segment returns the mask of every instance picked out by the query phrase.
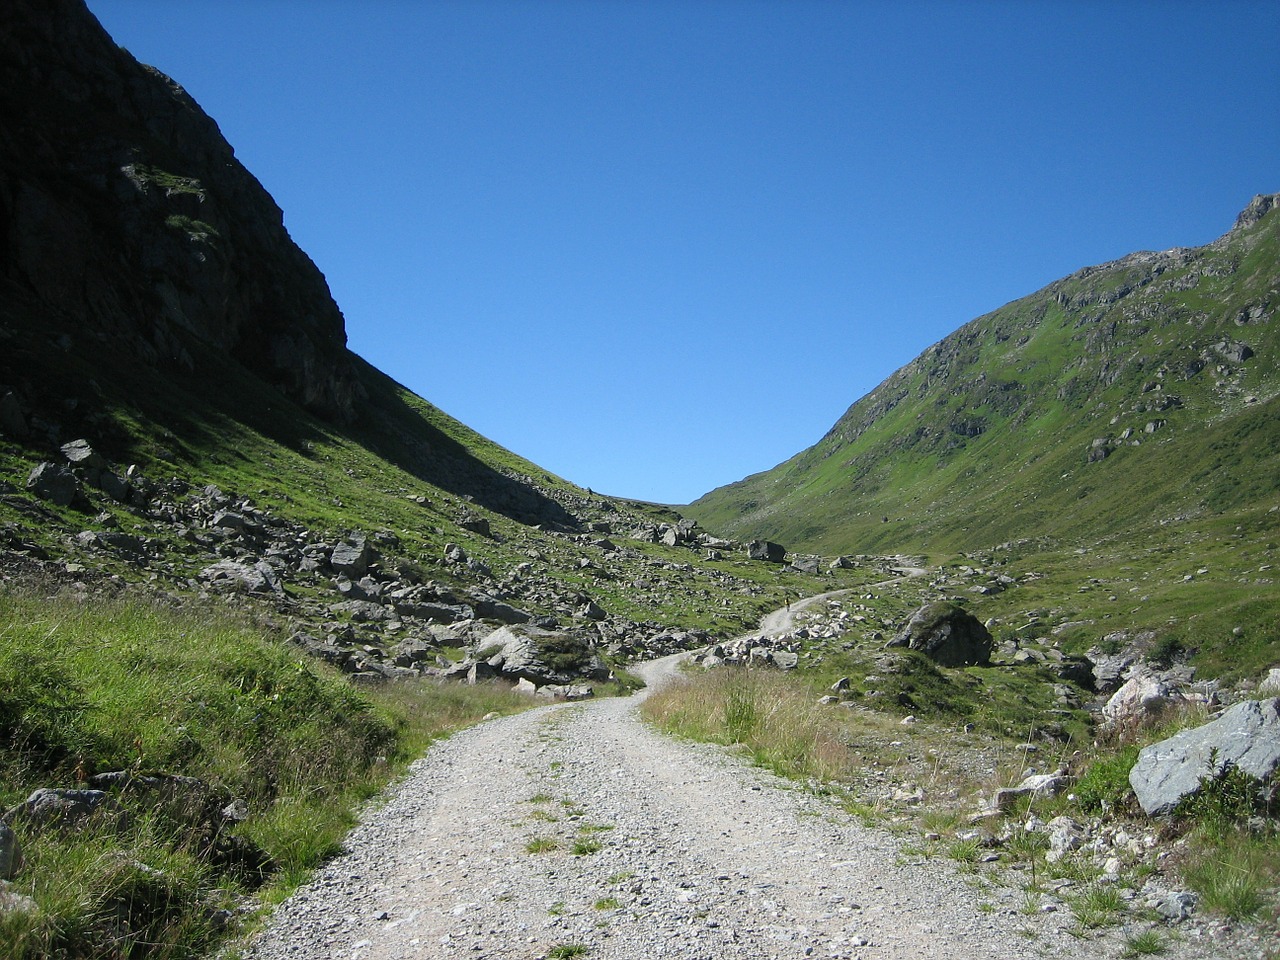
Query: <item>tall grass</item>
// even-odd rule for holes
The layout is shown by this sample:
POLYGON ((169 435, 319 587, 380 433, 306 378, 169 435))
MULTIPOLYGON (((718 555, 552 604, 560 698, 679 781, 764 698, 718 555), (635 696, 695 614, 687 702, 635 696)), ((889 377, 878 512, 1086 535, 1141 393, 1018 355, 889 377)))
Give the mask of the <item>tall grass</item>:
POLYGON ((427 682, 358 690, 338 674, 247 623, 219 611, 0 591, 0 807, 11 808, 37 787, 80 787, 95 773, 119 770, 195 777, 221 797, 244 800, 250 816, 235 828, 198 829, 139 798, 118 797, 131 814, 124 822, 93 824, 71 833, 42 829, 19 819, 14 824, 27 862, 9 889, 36 901, 39 912, 0 914, 0 956, 17 960, 40 957, 194 957, 233 932, 235 911, 248 891, 259 886, 266 902, 278 898, 338 847, 359 806, 437 737, 492 712, 520 709, 529 702, 503 687, 438 686, 427 682))
POLYGON ((805 690, 774 671, 735 668, 714 671, 702 677, 678 681, 649 696, 641 708, 644 716, 664 731, 700 740, 744 746, 756 762, 787 776, 825 780, 840 779, 853 762, 839 738, 839 729, 805 690))

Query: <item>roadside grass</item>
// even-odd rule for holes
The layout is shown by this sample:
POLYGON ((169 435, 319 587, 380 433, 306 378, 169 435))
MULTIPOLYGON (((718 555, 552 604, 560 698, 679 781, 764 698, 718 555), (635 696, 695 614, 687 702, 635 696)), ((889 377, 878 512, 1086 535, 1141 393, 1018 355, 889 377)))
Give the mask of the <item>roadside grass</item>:
POLYGON ((0 596, 0 805, 10 809, 39 787, 80 788, 92 774, 114 771, 194 777, 219 794, 245 802, 249 816, 237 826, 222 825, 214 848, 192 826, 126 795, 118 798, 130 816, 114 824, 100 818, 71 833, 14 822, 26 865, 10 885, 10 891, 34 899, 36 913, 8 912, 0 920, 0 955, 20 960, 54 956, 186 957, 199 955, 241 931, 240 910, 251 890, 264 905, 278 901, 337 849, 361 806, 433 741, 492 712, 514 712, 532 703, 505 688, 402 684, 356 689, 341 675, 295 651, 263 630, 220 609, 172 608, 143 602, 7 591, 0 596), (209 852, 229 845, 263 855, 230 865, 209 852))
MULTIPOLYGON (((1146 726, 1084 744, 1077 741, 1028 743, 1026 735, 1002 738, 996 731, 1013 728, 1010 721, 992 723, 989 735, 960 731, 954 723, 920 722, 904 726, 899 718, 861 706, 819 705, 817 697, 826 690, 815 678, 765 669, 721 668, 704 672, 695 669, 648 697, 640 709, 644 718, 666 733, 740 748, 757 764, 822 792, 836 793, 849 811, 890 827, 909 826, 933 841, 908 848, 923 857, 944 854, 966 872, 979 868, 981 843, 968 819, 996 788, 1016 784, 1031 763, 1048 770, 1068 763, 1079 777, 1069 794, 1024 800, 995 820, 984 820, 976 829, 989 836, 999 833, 1003 862, 1015 865, 1038 892, 1041 881, 1064 880, 1081 889, 1068 902, 1082 930, 1111 925, 1125 907, 1116 886, 1099 883, 1102 862, 1081 854, 1048 862, 1049 837, 1042 829, 1025 829, 1019 824, 1033 813, 1046 821, 1055 816, 1140 818, 1127 775, 1141 747, 1203 720, 1202 710, 1175 711, 1146 726), (978 759, 962 762, 965 752, 978 759)), ((1198 896, 1203 910, 1236 919, 1275 923, 1280 905, 1280 830, 1258 791, 1238 778, 1228 778, 1161 828, 1182 837, 1177 854, 1166 862, 1198 896)), ((1119 886, 1136 886, 1156 868, 1142 861, 1127 864, 1119 886)), ((999 695, 987 702, 993 717, 1001 717, 999 695)))

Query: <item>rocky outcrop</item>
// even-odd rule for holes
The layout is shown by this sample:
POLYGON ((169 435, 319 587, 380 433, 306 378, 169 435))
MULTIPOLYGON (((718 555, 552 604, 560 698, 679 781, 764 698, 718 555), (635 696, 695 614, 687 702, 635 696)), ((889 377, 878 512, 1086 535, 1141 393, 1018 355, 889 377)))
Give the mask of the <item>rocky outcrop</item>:
POLYGON ((80 0, 15 0, 0 7, 0 221, 0 288, 12 314, 29 317, 43 336, 53 331, 59 318, 69 318, 80 336, 115 342, 139 362, 183 372, 199 367, 204 349, 225 352, 312 411, 338 421, 351 418, 360 388, 347 348, 344 321, 318 268, 290 239, 275 201, 239 162, 217 126, 176 83, 115 45, 80 0))

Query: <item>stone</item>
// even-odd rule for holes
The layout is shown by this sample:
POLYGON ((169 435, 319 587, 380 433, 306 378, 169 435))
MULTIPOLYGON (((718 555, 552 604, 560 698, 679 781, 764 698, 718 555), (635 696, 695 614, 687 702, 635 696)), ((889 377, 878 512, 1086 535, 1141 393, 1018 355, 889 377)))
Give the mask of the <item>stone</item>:
POLYGON ((1259 693, 1280 695, 1280 668, 1271 668, 1268 672, 1267 676, 1259 683, 1258 690, 1259 693))
POLYGON ((1144 670, 1135 673, 1116 691, 1102 708, 1103 718, 1113 724, 1131 722, 1160 714, 1181 698, 1175 685, 1144 670))
POLYGON ((816 557, 802 557, 793 559, 791 566, 793 570, 801 573, 812 574, 816 574, 820 572, 820 560, 816 557))
POLYGON ((80 495, 80 484, 78 479, 69 467, 48 462, 40 462, 29 474, 26 485, 27 489, 42 499, 48 500, 58 506, 70 506, 80 495))
POLYGON ((109 468, 108 461, 95 451, 86 439, 78 439, 62 445, 61 451, 71 465, 77 468, 88 471, 98 471, 109 468))
POLYGON ((496 600, 485 594, 477 592, 473 594, 472 598, 474 610, 474 616, 504 624, 513 625, 527 623, 532 619, 531 614, 507 603, 496 600))
POLYGON ((609 614, 593 600, 589 600, 585 605, 578 609, 577 614, 580 618, 596 621, 602 621, 606 619, 609 614))
POLYGON ((978 619, 957 605, 944 601, 938 601, 923 606, 914 612, 908 622, 885 647, 903 647, 920 651, 940 665, 955 667, 989 664, 994 643, 991 634, 978 619))
POLYGON ((99 472, 95 485, 112 500, 118 503, 127 504, 132 501, 134 492, 132 485, 125 479, 109 469, 99 472))
POLYGON ((1064 769, 1052 773, 1032 775, 1027 777, 1015 787, 1001 788, 996 791, 990 804, 992 809, 1004 812, 1011 810, 1022 798, 1041 796, 1055 796, 1063 790, 1069 781, 1064 769))
POLYGON ((786 557, 786 551, 784 547, 771 541, 753 540, 747 545, 748 559, 778 563, 784 562, 786 557))
POLYGON ((0 881, 0 919, 9 914, 28 913, 36 913, 39 909, 37 904, 32 898, 16 893, 9 889, 8 884, 0 881))
POLYGON ((454 564, 464 564, 468 561, 468 556, 465 550, 457 544, 451 543, 447 543, 444 552, 444 558, 447 563, 454 564))
POLYGON ((572 634, 546 630, 526 625, 506 625, 495 631, 486 638, 476 660, 483 660, 505 677, 527 679, 538 685, 572 683, 584 677, 603 681, 609 679, 610 671, 594 652, 587 641, 572 634))
POLYGON ((485 537, 492 537, 489 521, 485 518, 473 515, 468 515, 457 522, 458 527, 485 537))
POLYGON ((330 555, 330 565, 334 571, 355 578, 364 576, 373 558, 373 553, 365 538, 361 536, 336 544, 330 555))
POLYGON ((1165 919, 1175 923, 1188 919, 1193 915, 1197 900, 1193 893, 1182 891, 1169 893, 1157 899, 1154 904, 1154 909, 1165 919))
POLYGON ((19 842, 16 834, 8 823, 0 822, 0 880, 10 880, 17 876, 23 864, 23 859, 19 842))
POLYGON ((1198 792, 1205 781, 1221 776, 1228 768, 1235 768, 1263 782, 1273 781, 1280 766, 1280 697, 1271 699, 1243 701, 1228 709, 1213 721, 1198 727, 1181 731, 1173 736, 1143 749, 1128 777, 1144 812, 1152 817, 1172 812, 1183 799, 1198 792))
POLYGON ((262 560, 252 564, 225 559, 204 568, 200 573, 199 577, 212 585, 259 594, 282 594, 283 590, 272 567, 262 560))
POLYGON ((770 653, 770 660, 777 667, 782 670, 793 670, 798 667, 799 657, 797 653, 781 650, 775 650, 770 653))
POLYGON ((1227 362, 1242 363, 1255 356, 1253 349, 1244 343, 1232 340, 1224 340, 1214 343, 1211 349, 1227 362))
POLYGON ((1058 862, 1068 853, 1081 847, 1086 837, 1086 829, 1070 817, 1058 816, 1049 821, 1045 828, 1049 838, 1049 848, 1045 858, 1050 862, 1058 862))
POLYGON ((466 672, 466 683, 473 685, 497 677, 498 673, 488 662, 482 661, 472 662, 466 672))
POLYGON ((7 822, 18 820, 40 827, 77 827, 97 813, 118 812, 118 807, 105 791, 92 789, 39 788, 30 795, 27 800, 10 809, 3 818, 7 822))

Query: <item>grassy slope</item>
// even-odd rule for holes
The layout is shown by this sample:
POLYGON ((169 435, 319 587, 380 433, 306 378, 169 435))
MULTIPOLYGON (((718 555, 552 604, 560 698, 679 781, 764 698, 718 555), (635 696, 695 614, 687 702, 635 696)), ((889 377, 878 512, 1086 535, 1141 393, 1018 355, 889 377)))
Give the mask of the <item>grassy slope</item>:
POLYGON ((1271 573, 1280 533, 1280 341, 1275 319, 1238 326, 1235 319, 1248 306, 1274 304, 1280 283, 1280 213, 1273 213, 1207 248, 1087 269, 966 325, 894 375, 846 413, 821 442, 774 469, 714 491, 684 509, 710 529, 740 536, 768 536, 792 547, 830 552, 920 552, 938 559, 979 553, 1014 576, 1037 573, 1039 586, 976 602, 980 615, 1025 622, 1028 609, 1039 611, 1041 624, 1064 626, 1067 643, 1082 647, 1119 628, 1154 630, 1163 642, 1199 652, 1199 664, 1217 673, 1247 675, 1280 660, 1279 594, 1271 573), (1222 340, 1246 341, 1256 354, 1243 363, 1222 362, 1211 346, 1222 340), (1092 443, 1110 437, 1115 450, 1102 462, 1086 462, 1092 443), (1215 360, 1191 376, 1188 364, 1207 354, 1215 360), (1165 422, 1149 435, 1146 424, 1165 422))
POLYGON ((1280 419, 1276 402, 1280 345, 1274 322, 1242 327, 1233 322, 1242 308, 1270 301, 1280 280, 1280 214, 1273 212, 1258 224, 1186 263, 1171 267, 1144 287, 1150 265, 1125 263, 1084 271, 968 324, 898 372, 848 411, 821 442, 774 469, 712 492, 689 506, 688 513, 716 530, 770 535, 796 547, 833 550, 964 550, 1026 537, 1081 538, 1106 529, 1158 522, 1184 510, 1200 514, 1246 507, 1277 493, 1274 478, 1280 474, 1280 419), (1233 391, 1216 387, 1213 365, 1187 380, 1184 366, 1215 341, 1243 339, 1257 352, 1233 373, 1233 391), (1085 463, 1093 439, 1118 436, 1125 428, 1134 428, 1141 447, 1123 446, 1101 464, 1085 463), (1204 269, 1208 260, 1215 264, 1191 289, 1179 290, 1181 279, 1204 269), (1156 399, 1172 393, 1182 400, 1181 408, 1155 411, 1156 399), (1096 299, 1123 285, 1135 289, 1109 305, 1096 299), (1168 425, 1155 434, 1143 434, 1146 423, 1164 419, 1168 425), (977 422, 984 432, 966 437, 956 430, 977 422))

